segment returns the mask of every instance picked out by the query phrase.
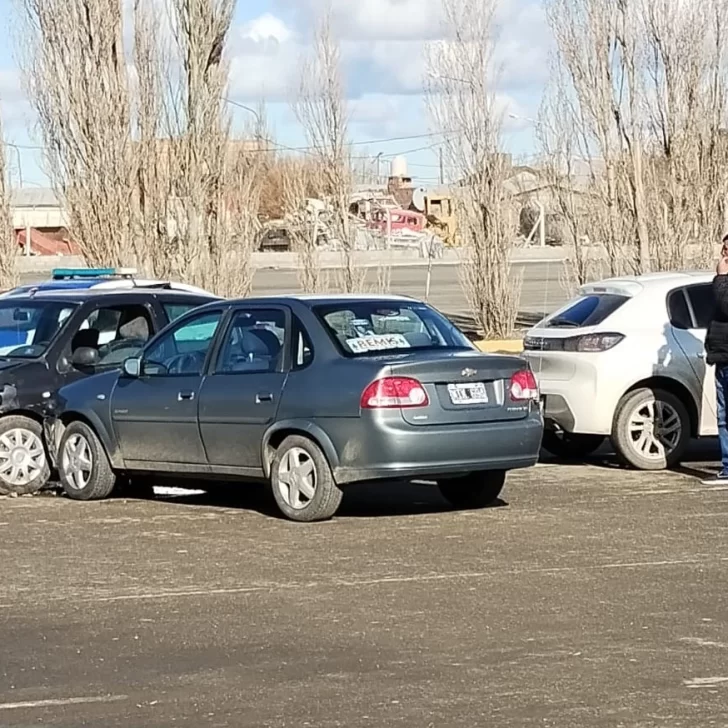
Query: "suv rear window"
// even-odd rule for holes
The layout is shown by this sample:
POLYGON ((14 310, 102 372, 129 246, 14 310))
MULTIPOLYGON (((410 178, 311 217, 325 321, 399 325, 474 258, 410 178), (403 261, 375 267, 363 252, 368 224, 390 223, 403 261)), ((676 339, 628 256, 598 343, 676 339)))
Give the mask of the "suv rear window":
POLYGON ((623 304, 629 300, 629 296, 603 293, 605 294, 591 294, 577 298, 561 311, 548 319, 543 323, 542 328, 581 328, 599 325, 620 308, 623 304))
POLYGON ((425 304, 381 301, 348 301, 335 304, 315 306, 313 310, 345 356, 362 356, 416 350, 448 349, 453 350, 473 350, 473 346, 464 334, 449 320, 425 304))

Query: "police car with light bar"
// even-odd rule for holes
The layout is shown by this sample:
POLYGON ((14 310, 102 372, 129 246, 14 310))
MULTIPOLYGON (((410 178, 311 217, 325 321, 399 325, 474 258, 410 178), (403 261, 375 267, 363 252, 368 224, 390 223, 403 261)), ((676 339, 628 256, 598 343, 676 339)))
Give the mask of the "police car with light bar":
POLYGON ((92 269, 59 268, 53 271, 51 279, 40 283, 20 286, 0 296, 0 494, 37 492, 49 481, 50 470, 43 439, 42 416, 45 404, 60 387, 86 376, 119 368, 125 359, 136 354, 152 336, 169 323, 193 308, 218 299, 212 293, 181 283, 137 278, 135 270, 110 268, 92 269))

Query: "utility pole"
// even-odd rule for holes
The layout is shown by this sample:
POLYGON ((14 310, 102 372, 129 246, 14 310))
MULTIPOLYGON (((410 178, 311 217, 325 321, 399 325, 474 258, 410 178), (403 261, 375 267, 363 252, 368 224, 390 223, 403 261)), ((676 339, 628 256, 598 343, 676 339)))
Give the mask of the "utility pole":
POLYGON ((444 186, 444 159, 443 150, 441 146, 439 149, 439 157, 440 179, 440 184, 444 186))

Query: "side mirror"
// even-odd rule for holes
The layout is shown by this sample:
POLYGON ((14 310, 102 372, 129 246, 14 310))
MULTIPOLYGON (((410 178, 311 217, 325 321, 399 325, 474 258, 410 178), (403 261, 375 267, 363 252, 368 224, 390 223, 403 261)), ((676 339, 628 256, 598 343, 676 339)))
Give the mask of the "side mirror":
POLYGON ((123 363, 123 371, 126 376, 133 378, 139 378, 141 375, 141 359, 138 357, 131 357, 126 359, 123 363))
POLYGON ((99 356, 98 350, 90 347, 79 347, 72 354, 71 362, 74 367, 83 368, 95 367, 98 362, 99 356))

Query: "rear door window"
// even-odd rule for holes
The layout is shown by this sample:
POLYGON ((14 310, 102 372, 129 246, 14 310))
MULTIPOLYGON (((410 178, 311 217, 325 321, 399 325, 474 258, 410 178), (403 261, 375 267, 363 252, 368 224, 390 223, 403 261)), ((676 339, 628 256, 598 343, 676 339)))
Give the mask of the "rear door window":
POLYGON ((687 287, 686 292, 693 310, 697 330, 698 329, 707 329, 713 316, 715 307, 712 283, 687 287))
POLYGON ((629 300, 628 296, 604 293, 592 294, 579 297, 557 314, 546 320, 543 325, 544 328, 584 328, 598 325, 602 323, 625 303, 629 300))
POLYGON ((680 289, 670 294, 668 300, 668 310, 671 324, 676 328, 686 330, 693 328, 692 320, 686 296, 685 289, 680 289))

